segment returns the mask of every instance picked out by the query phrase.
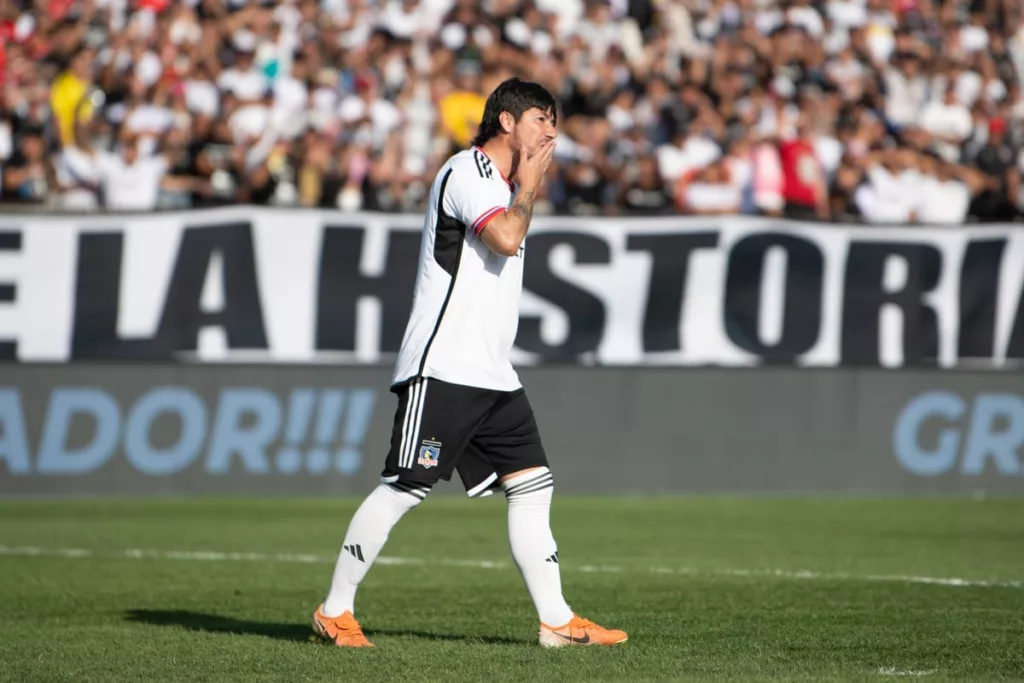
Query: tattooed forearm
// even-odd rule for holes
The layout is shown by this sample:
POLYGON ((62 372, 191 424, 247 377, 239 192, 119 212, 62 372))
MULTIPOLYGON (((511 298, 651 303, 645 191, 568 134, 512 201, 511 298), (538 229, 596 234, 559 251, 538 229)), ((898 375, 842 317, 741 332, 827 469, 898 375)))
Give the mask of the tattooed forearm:
POLYGON ((509 211, 513 215, 522 219, 527 225, 531 219, 536 195, 532 190, 519 194, 509 211))

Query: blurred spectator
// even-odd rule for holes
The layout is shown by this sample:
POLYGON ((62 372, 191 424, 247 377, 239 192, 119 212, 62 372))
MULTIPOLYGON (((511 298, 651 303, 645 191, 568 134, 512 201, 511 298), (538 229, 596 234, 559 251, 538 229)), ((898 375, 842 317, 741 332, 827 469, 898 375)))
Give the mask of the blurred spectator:
POLYGON ((699 171, 691 182, 687 184, 681 203, 687 213, 699 215, 736 214, 740 212, 742 201, 741 191, 731 180, 723 161, 717 160, 699 171))
MULTIPOLYGON (((816 151, 809 120, 805 112, 800 112, 792 133, 788 130, 779 144, 779 148, 782 176, 782 191, 784 203, 783 213, 786 217, 801 220, 810 220, 816 218, 829 219, 829 211, 827 201, 825 172, 821 159, 816 151)), ((783 124, 784 129, 789 124, 783 124)))
POLYGON ((660 175, 656 161, 651 156, 644 156, 631 163, 623 175, 619 190, 620 195, 617 199, 617 204, 622 207, 624 213, 641 216, 667 215, 673 212, 672 199, 664 181, 660 175))
POLYGON ((961 148, 972 132, 973 123, 969 109, 958 99, 955 83, 947 82, 945 86, 945 93, 942 99, 933 99, 922 108, 920 119, 921 128, 931 136, 933 149, 947 161, 954 162, 959 161, 961 148))
POLYGON ((480 64, 474 60, 461 60, 456 64, 454 85, 438 102, 441 120, 446 134, 452 139, 453 151, 467 148, 476 132, 476 128, 482 117, 486 98, 481 91, 480 64))
POLYGON ((380 211, 421 211, 430 180, 448 154, 470 145, 488 93, 504 78, 517 75, 544 83, 560 101, 557 159, 537 212, 589 215, 659 215, 675 213, 734 213, 848 221, 948 223, 1021 219, 1024 159, 1024 3, 1014 0, 401 0, 0 0, 0 201, 71 211, 170 209, 248 203, 380 211))
POLYGON ((972 211, 982 219, 995 220, 1006 220, 1012 218, 1015 213, 1020 185, 1020 177, 1015 163, 1017 155, 1014 151, 1007 136, 1006 123, 1002 118, 989 119, 987 141, 977 154, 974 161, 979 171, 988 176, 991 184, 977 199, 972 211))
POLYGON ((162 155, 145 153, 143 149, 147 146, 143 137, 127 136, 114 154, 101 153, 98 158, 105 205, 112 210, 135 211, 145 212, 154 210, 157 206, 160 188, 168 168, 168 160, 162 155))
POLYGON ((72 143, 74 133, 73 129, 75 117, 88 118, 92 112, 92 104, 86 99, 92 83, 93 66, 96 56, 92 48, 82 47, 71 57, 69 66, 53 82, 50 89, 50 107, 58 129, 60 142, 65 145, 72 143))
POLYGON ((2 192, 2 200, 17 203, 38 204, 44 202, 50 191, 51 180, 48 166, 45 161, 46 146, 43 128, 33 125, 23 125, 15 129, 16 143, 15 148, 3 167, 2 192))

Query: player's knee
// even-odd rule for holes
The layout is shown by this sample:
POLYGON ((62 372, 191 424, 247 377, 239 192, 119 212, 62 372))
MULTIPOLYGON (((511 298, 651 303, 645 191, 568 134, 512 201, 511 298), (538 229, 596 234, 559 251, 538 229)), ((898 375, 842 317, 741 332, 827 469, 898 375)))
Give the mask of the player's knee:
POLYGON ((553 492, 553 475, 548 467, 538 467, 527 470, 505 479, 501 484, 507 499, 511 502, 518 499, 542 497, 550 498, 553 492))
POLYGON ((428 495, 432 487, 424 484, 407 482, 398 480, 390 482, 383 482, 381 486, 404 501, 410 508, 419 505, 428 495))
POLYGON ((505 484, 522 477, 528 477, 537 474, 542 474, 546 472, 550 472, 549 468, 545 466, 539 465, 537 466, 527 467, 511 473, 501 476, 498 480, 498 484, 504 488, 505 484))

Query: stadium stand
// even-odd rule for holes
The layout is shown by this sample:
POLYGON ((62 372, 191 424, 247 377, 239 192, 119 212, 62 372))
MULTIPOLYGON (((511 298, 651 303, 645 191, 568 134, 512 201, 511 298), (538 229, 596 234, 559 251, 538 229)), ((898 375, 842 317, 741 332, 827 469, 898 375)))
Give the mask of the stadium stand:
POLYGON ((512 74, 539 81, 556 94, 561 102, 557 168, 539 213, 589 215, 754 214, 853 222, 950 224, 1018 220, 1022 217, 1024 5, 1016 0, 446 0, 183 0, 1 0, 0 5, 0 203, 61 211, 146 211, 243 203, 382 211, 419 211, 431 177, 449 153, 470 143, 487 91, 512 74))

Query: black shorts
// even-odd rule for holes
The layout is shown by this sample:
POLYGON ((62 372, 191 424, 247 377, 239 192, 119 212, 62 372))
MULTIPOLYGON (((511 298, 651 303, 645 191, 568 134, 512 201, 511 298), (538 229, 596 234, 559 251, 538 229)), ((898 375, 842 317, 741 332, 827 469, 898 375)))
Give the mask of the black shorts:
POLYGON ((386 465, 381 476, 383 482, 425 497, 426 490, 440 479, 448 480, 457 469, 468 496, 473 497, 487 496, 499 489, 498 478, 524 469, 549 465, 531 407, 523 389, 506 392, 453 384, 432 378, 418 378, 392 388, 399 398, 386 465))

